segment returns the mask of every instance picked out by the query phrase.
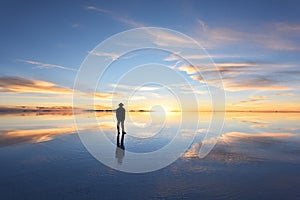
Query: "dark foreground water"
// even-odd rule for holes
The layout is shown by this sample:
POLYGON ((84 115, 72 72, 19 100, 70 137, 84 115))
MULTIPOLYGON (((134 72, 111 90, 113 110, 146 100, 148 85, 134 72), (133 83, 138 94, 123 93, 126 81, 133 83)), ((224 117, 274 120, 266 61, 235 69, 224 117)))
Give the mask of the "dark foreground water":
MULTIPOLYGON (((94 158, 84 147, 75 131, 72 115, 68 114, 39 115, 33 114, 11 114, 1 115, 0 150, 0 191, 1 199, 94 199, 299 199, 300 193, 300 133, 299 114, 294 113, 227 113, 223 133, 210 154, 203 159, 198 159, 197 152, 203 141, 201 134, 197 137, 187 152, 183 153, 181 157, 169 166, 153 172, 134 174, 121 172, 104 165, 94 158)), ((146 143, 142 140, 135 140, 136 133, 132 134, 128 133, 125 137, 125 152, 112 151, 112 158, 118 166, 127 162, 126 151, 134 151, 139 152, 150 151, 165 144, 166 138, 162 138, 151 136, 146 143), (151 143, 151 138, 156 141, 151 143)), ((150 115, 146 113, 134 113, 131 119, 135 119, 135 125, 128 123, 128 130, 134 133, 134 127, 143 127, 150 115)), ((114 123, 109 121, 108 114, 98 114, 100 118, 107 119, 105 129, 111 138, 115 138, 114 123)), ((198 132, 204 132, 209 116, 202 117, 203 123, 198 132)), ((170 122, 167 130, 172 131, 172 123, 177 124, 175 116, 170 122)), ((87 122, 87 131, 92 131, 96 128, 87 122)), ((143 137, 147 137, 147 131, 140 133, 143 137)))

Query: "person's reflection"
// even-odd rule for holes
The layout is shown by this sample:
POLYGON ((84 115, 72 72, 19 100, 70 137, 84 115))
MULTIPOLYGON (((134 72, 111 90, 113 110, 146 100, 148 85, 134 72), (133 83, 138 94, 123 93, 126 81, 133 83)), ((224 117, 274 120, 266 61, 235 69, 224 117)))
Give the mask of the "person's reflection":
POLYGON ((116 157, 119 164, 122 164, 124 156, 125 156, 125 152, 124 139, 124 134, 122 134, 121 139, 121 144, 120 141, 119 135, 121 134, 118 134, 117 139, 117 145, 116 149, 115 156, 116 157))
POLYGON ((125 149, 124 142, 124 134, 125 136, 124 132, 121 137, 121 143, 120 140, 120 134, 117 135, 117 147, 119 147, 124 150, 125 149))

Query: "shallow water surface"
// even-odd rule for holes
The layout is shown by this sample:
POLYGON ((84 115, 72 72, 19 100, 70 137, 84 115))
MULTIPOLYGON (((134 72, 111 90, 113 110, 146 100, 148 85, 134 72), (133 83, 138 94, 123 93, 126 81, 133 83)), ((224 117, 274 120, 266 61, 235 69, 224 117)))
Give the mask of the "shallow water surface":
MULTIPOLYGON (((211 142, 203 139, 209 128, 211 113, 189 113, 190 118, 199 117, 200 121, 196 132, 190 128, 192 126, 187 122, 182 123, 180 113, 172 113, 162 117, 153 117, 154 113, 129 113, 126 122, 127 133, 124 139, 124 150, 116 146, 116 136, 114 113, 84 113, 79 116, 83 124, 79 127, 82 134, 92 135, 105 134, 105 138, 115 146, 106 155, 116 169, 106 166, 94 158, 83 145, 77 133, 73 115, 69 113, 40 113, 0 114, 0 154, 1 160, 0 183, 1 199, 172 199, 296 199, 300 194, 300 134, 299 113, 227 113, 223 130, 212 151, 203 160, 198 157, 199 150, 204 143, 211 142), (192 142, 176 161, 167 167, 153 172, 136 174, 120 172, 117 169, 131 162, 139 164, 139 160, 131 159, 128 152, 143 153, 157 151, 171 142, 178 129, 181 139, 175 142, 179 146, 187 139, 192 138, 192 142), (96 116, 99 123, 95 124, 89 120, 96 116)), ((101 145, 101 141, 92 141, 91 145, 101 145)), ((166 158, 172 155, 162 155, 166 158)))

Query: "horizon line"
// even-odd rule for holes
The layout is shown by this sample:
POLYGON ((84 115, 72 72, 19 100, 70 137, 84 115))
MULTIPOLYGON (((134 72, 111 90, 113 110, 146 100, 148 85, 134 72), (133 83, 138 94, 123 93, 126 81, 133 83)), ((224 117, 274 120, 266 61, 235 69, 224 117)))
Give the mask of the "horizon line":
MULTIPOLYGON (((19 107, 12 107, 14 108, 8 107, 0 107, 0 113, 10 113, 31 112, 70 112, 74 110, 80 110, 84 112, 115 112, 115 109, 93 109, 73 108, 68 106, 64 106, 40 107, 22 108, 22 106, 17 106, 19 107)), ((250 113, 248 112, 257 113, 300 113, 300 110, 188 110, 184 111, 176 110, 172 110, 170 111, 164 111, 167 112, 218 112, 241 112, 250 113)), ((131 109, 125 112, 161 112, 159 111, 145 109, 131 109)))

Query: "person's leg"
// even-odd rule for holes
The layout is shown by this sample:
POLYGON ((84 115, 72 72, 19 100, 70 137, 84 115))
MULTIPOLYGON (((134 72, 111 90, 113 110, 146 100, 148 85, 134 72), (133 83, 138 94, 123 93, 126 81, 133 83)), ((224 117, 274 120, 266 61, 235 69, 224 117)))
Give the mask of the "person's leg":
POLYGON ((118 135, 120 133, 120 129, 119 126, 121 122, 122 121, 117 121, 117 127, 118 135))
POLYGON ((125 148, 124 145, 124 131, 121 137, 121 144, 120 146, 123 150, 125 148))
POLYGON ((124 121, 121 121, 122 132, 124 133, 125 132, 124 125, 124 121))

